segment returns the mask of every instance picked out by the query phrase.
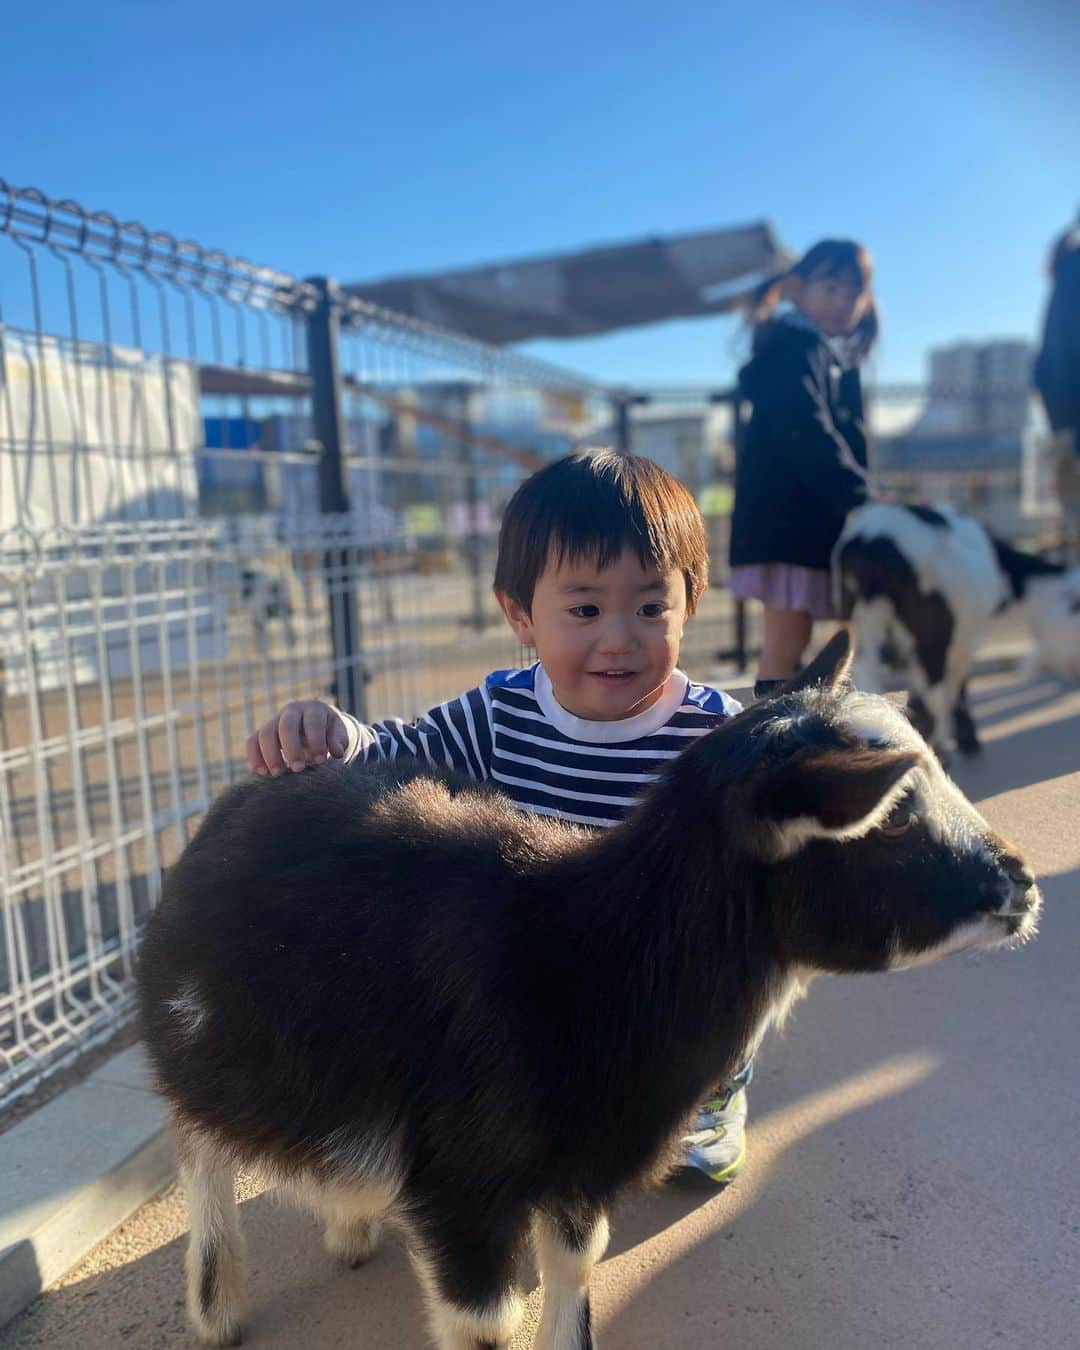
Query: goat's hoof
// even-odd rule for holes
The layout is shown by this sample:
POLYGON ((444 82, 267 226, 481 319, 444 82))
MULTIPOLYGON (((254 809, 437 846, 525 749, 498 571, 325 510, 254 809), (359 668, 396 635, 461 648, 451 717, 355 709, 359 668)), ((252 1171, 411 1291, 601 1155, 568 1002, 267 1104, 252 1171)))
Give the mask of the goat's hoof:
POLYGON ((233 1327, 220 1332, 206 1331, 198 1331, 197 1333, 202 1344, 217 1350, 222 1347, 235 1347, 241 1345, 243 1338, 239 1328, 233 1327))
POLYGON ((957 751, 962 755, 966 757, 974 757, 980 755, 982 751, 981 743, 976 740, 957 741, 957 751))
POLYGON ((202 1345, 215 1348, 239 1346, 242 1342, 242 1309, 236 1307, 218 1306, 204 1310, 189 1298, 187 1310, 189 1323, 202 1345))

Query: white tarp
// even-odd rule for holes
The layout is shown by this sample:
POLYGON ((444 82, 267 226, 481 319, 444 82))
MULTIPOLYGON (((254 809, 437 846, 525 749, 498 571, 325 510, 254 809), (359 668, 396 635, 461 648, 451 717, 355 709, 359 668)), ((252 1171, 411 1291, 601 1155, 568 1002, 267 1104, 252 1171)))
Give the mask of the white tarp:
POLYGON ((197 515, 198 494, 194 451, 202 441, 197 369, 189 363, 119 347, 104 348, 0 327, 0 531, 20 525, 36 530, 117 520, 172 519, 197 515))

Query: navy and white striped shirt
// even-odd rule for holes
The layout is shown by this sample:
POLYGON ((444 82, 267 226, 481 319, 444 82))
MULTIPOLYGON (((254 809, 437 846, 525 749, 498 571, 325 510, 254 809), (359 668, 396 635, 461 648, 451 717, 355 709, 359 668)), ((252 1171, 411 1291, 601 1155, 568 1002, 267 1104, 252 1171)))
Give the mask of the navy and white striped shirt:
POLYGON ((608 826, 622 819, 643 791, 688 743, 742 710, 738 702, 717 689, 693 683, 676 669, 658 703, 640 714, 618 721, 586 721, 567 712, 556 702, 547 673, 538 662, 527 668, 495 671, 478 686, 411 722, 391 718, 366 726, 345 715, 351 736, 347 758, 392 760, 403 754, 456 769, 479 781, 495 781, 521 809, 594 826, 608 826))

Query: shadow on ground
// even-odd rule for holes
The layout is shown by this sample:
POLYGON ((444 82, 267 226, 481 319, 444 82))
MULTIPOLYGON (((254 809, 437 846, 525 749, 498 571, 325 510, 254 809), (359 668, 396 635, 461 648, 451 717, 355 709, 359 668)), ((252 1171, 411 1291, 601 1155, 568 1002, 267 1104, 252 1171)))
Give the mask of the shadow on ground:
POLYGON ((1080 771, 1080 693, 1075 685, 1044 678, 1034 681, 1014 677, 977 691, 972 699, 972 709, 983 744, 983 753, 970 759, 954 754, 950 772, 969 796, 976 800, 1080 771))

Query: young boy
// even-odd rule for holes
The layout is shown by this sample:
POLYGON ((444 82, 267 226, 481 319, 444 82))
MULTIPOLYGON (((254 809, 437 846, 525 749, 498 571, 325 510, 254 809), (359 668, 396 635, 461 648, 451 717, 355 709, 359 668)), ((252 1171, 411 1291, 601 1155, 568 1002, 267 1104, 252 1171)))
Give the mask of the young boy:
MULTIPOLYGON (((678 481, 649 459, 602 450, 571 455, 542 468, 515 491, 501 525, 494 587, 498 602, 521 644, 535 646, 539 660, 528 669, 495 671, 476 687, 409 724, 393 718, 366 726, 321 700, 291 702, 247 740, 248 761, 256 773, 277 775, 331 758, 389 759, 411 755, 497 783, 521 809, 601 828, 619 822, 664 765, 689 743, 741 708, 723 692, 693 683, 676 667, 685 620, 692 616, 707 584, 707 550, 703 522, 692 496, 678 481)), ((685 1172, 726 1186, 743 1162, 748 1065, 703 1105, 694 1132, 685 1138, 685 1172)))

